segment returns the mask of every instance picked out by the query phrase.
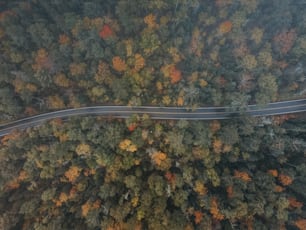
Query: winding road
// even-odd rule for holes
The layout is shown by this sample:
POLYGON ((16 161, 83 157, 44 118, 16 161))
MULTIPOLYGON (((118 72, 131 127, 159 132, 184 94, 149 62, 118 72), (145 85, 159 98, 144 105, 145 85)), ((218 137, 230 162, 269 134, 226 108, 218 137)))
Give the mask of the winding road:
MULTIPOLYGON (((204 120, 225 119, 229 119, 239 115, 239 112, 231 111, 229 107, 199 107, 192 111, 182 107, 164 107, 142 106, 138 107, 124 106, 94 106, 92 107, 86 107, 56 111, 42 114, 14 121, 6 124, 0 125, 0 137, 9 134, 12 130, 19 129, 25 129, 31 127, 37 126, 48 120, 56 118, 65 118, 75 116, 95 115, 119 118, 127 118, 134 114, 138 114, 140 115, 145 114, 149 115, 151 119, 161 119, 178 120, 182 119, 189 120, 204 120)), ((279 115, 302 112, 306 112, 306 99, 299 99, 301 100, 280 101, 282 102, 269 103, 265 108, 260 108, 255 105, 249 105, 243 113, 252 116, 264 116, 279 115)))

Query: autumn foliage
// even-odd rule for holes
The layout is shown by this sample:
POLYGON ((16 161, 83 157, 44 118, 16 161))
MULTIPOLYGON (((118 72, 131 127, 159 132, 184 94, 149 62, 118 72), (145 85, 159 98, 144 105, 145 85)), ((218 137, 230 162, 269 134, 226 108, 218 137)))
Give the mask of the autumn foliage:
POLYGON ((76 153, 79 155, 89 155, 91 151, 90 146, 88 144, 82 143, 78 145, 76 149, 76 153))
POLYGON ((6 135, 1 138, 1 144, 5 145, 9 145, 8 144, 9 141, 13 141, 21 136, 21 132, 19 132, 16 130, 13 131, 6 135))
POLYGON ((112 80, 111 77, 112 76, 111 73, 110 68, 108 64, 109 63, 103 62, 105 61, 100 61, 98 65, 97 71, 95 75, 95 79, 97 83, 102 84, 104 83, 108 85, 109 84, 110 84, 112 80))
POLYGON ((280 51, 283 54, 285 54, 289 52, 293 45, 296 39, 296 31, 295 29, 291 29, 289 30, 285 30, 276 35, 273 40, 276 46, 280 51))
POLYGON ((292 184, 293 180, 289 175, 281 174, 279 174, 278 178, 280 182, 283 186, 287 186, 291 184, 292 184))
POLYGON ((124 139, 124 140, 120 142, 119 147, 122 150, 130 152, 135 152, 137 151, 137 147, 136 145, 132 143, 132 141, 128 139, 124 139))
POLYGON ((218 120, 212 120, 214 121, 210 122, 210 130, 214 133, 215 133, 221 128, 221 124, 220 123, 218 120))
POLYGON ((157 152, 153 152, 150 156, 153 163, 157 165, 161 165, 161 164, 165 159, 166 161, 167 156, 166 154, 160 151, 155 151, 157 152))
POLYGON ((67 88, 67 87, 71 86, 71 84, 72 82, 67 78, 65 74, 61 73, 60 73, 56 75, 54 81, 57 86, 63 87, 67 88))
POLYGON ((50 58, 48 53, 46 49, 42 48, 38 50, 35 57, 35 62, 32 66, 33 70, 36 71, 48 70, 49 72, 53 67, 53 62, 50 58))
POLYGON ((238 178, 246 182, 250 182, 252 180, 248 173, 246 172, 235 170, 234 173, 234 177, 237 178, 238 178))
POLYGON ((299 219, 295 221, 294 220, 294 225, 300 230, 305 230, 306 228, 306 219, 299 219))
POLYGON ((52 109, 61 109, 65 108, 65 104, 61 97, 58 95, 51 95, 53 96, 49 96, 47 102, 49 108, 52 109))
POLYGON ((202 220, 203 216, 203 213, 200 211, 195 211, 194 214, 194 218, 195 216, 194 220, 195 224, 199 224, 202 220))
POLYGON ((152 29, 158 27, 157 23, 156 22, 156 16, 152 14, 148 14, 148 15, 144 17, 144 21, 150 29, 152 29))
POLYGON ((145 64, 145 60, 142 56, 141 54, 136 53, 135 56, 135 62, 133 71, 136 72, 140 71, 143 67, 144 69, 145 64))
POLYGON ((218 154, 222 152, 222 145, 223 145, 221 140, 217 138, 216 137, 213 141, 213 148, 214 152, 218 154))
POLYGON ((127 66, 124 60, 122 60, 119 56, 115 56, 114 58, 113 56, 112 63, 113 67, 116 71, 121 72, 125 71, 127 67, 127 66))
POLYGON ((171 0, 69 1, 8 1, 0 1, 0 83, 0 123, 4 133, 8 122, 29 116, 69 108, 88 107, 89 115, 53 119, 26 127, 20 120, 21 128, 0 138, 0 229, 51 229, 57 227, 65 229, 154 229, 221 229, 226 227, 238 229, 280 229, 285 228, 306 229, 305 210, 303 203, 306 135, 305 114, 258 117, 249 116, 248 104, 261 104, 253 109, 268 111, 264 104, 284 98, 301 98, 305 96, 305 59, 306 47, 305 16, 293 10, 298 8, 286 3, 295 1, 221 0, 204 1, 198 0, 171 0), (203 108, 209 108, 229 116, 222 120, 206 120, 203 108), (273 10, 276 2, 283 2, 272 14, 262 14, 263 9, 273 10), (91 113, 96 106, 105 106, 100 115, 91 113))
POLYGON ((294 197, 289 197, 288 199, 290 207, 295 208, 301 208, 303 205, 303 203, 299 201, 296 201, 298 200, 294 197))
POLYGON ((28 116, 32 116, 37 114, 39 112, 37 110, 30 106, 28 106, 27 108, 26 106, 24 113, 28 116))
POLYGON ((5 188, 5 190, 12 190, 16 189, 20 187, 20 183, 17 178, 14 179, 6 183, 5 188))
POLYGON ((85 74, 86 68, 87 67, 85 63, 71 63, 69 66, 70 74, 73 76, 79 76, 85 74))
POLYGON ((64 34, 60 34, 59 39, 58 40, 61 45, 66 45, 70 43, 70 39, 68 35, 64 34))
POLYGON ((277 177, 278 175, 278 171, 275 169, 270 169, 269 171, 268 169, 268 174, 272 175, 273 177, 277 177))
POLYGON ((232 22, 228 20, 223 22, 219 25, 218 31, 220 34, 224 34, 230 32, 232 29, 232 22))
POLYGON ((132 123, 128 125, 128 129, 130 132, 134 131, 137 127, 137 123, 132 123))
POLYGON ((64 173, 65 177, 69 180, 68 181, 72 183, 76 181, 75 180, 79 177, 81 170, 79 167, 75 166, 71 166, 65 173, 65 175, 64 173))
POLYGON ((205 184, 200 181, 197 180, 195 183, 194 191, 198 193, 198 194, 202 196, 207 194, 208 190, 205 185, 205 184))
POLYGON ((214 196, 211 200, 211 204, 210 211, 211 214, 214 219, 219 220, 219 221, 224 219, 224 216, 220 211, 218 207, 217 198, 215 197, 214 196))
POLYGON ((88 201, 81 206, 81 210, 82 208, 81 212, 83 217, 86 217, 87 216, 89 211, 97 209, 99 209, 101 205, 101 201, 99 200, 97 200, 93 202, 92 201, 88 201))
POLYGON ((175 186, 175 180, 176 178, 175 174, 170 172, 171 171, 167 171, 165 174, 165 177, 168 182, 169 183, 173 186, 175 186))
POLYGON ((171 84, 174 84, 180 81, 182 76, 181 71, 178 69, 177 69, 175 65, 171 64, 170 65, 166 65, 161 68, 162 73, 163 71, 164 76, 170 78, 171 84))
POLYGON ((277 185, 274 187, 274 191, 278 193, 280 193, 284 191, 285 189, 285 188, 279 185, 277 185))
POLYGON ((28 178, 28 174, 25 170, 21 170, 19 173, 18 177, 14 178, 8 182, 6 183, 5 188, 7 190, 11 190, 19 188, 21 183, 22 182, 28 178))
POLYGON ((228 198, 232 198, 234 196, 234 192, 233 185, 230 185, 226 187, 227 196, 228 198))
POLYGON ((66 193, 62 192, 61 192, 58 199, 54 199, 53 202, 54 202, 56 207, 58 207, 62 206, 62 204, 68 201, 69 197, 66 193))
POLYGON ((107 24, 105 24, 102 28, 99 33, 99 36, 103 39, 107 39, 114 36, 114 33, 110 26, 107 24))

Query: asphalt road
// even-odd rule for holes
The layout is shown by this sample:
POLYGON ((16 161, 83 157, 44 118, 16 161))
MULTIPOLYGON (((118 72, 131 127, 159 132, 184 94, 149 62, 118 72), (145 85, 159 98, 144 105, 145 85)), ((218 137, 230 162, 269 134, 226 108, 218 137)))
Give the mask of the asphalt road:
POLYGON ((225 119, 229 119, 240 115, 241 113, 252 116, 265 116, 278 115, 302 112, 306 112, 306 99, 299 99, 301 100, 296 100, 277 102, 268 104, 265 108, 260 108, 255 105, 250 105, 242 112, 231 111, 230 107, 200 107, 192 111, 188 109, 180 107, 160 107, 142 106, 138 107, 122 106, 99 106, 70 109, 63 110, 46 113, 22 119, 5 124, 0 125, 0 137, 9 134, 12 130, 19 129, 25 129, 31 127, 37 126, 48 120, 56 118, 65 118, 75 116, 95 115, 118 118, 127 118, 134 114, 148 114, 151 119, 161 119, 178 120, 182 119, 189 120, 204 120, 225 119))

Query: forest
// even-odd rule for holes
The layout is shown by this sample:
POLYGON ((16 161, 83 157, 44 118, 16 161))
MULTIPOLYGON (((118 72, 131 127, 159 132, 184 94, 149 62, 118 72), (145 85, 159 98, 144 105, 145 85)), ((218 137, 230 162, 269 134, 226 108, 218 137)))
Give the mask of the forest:
MULTIPOLYGON (((265 117, 251 117, 242 113, 239 117, 226 120, 196 121, 153 120, 147 115, 134 115, 125 120, 111 117, 87 116, 51 120, 36 127, 14 131, 0 139, 0 229, 94 229, 120 230, 161 229, 189 230, 196 229, 278 229, 306 230, 306 160, 306 114, 302 113, 265 117)), ((0 1, 0 125, 21 118, 62 109, 98 105, 161 106, 195 108, 202 106, 225 106, 242 111, 251 103, 263 108, 270 102, 306 98, 306 13, 303 1, 285 0, 202 0, 113 0, 27 1, 0 1)))

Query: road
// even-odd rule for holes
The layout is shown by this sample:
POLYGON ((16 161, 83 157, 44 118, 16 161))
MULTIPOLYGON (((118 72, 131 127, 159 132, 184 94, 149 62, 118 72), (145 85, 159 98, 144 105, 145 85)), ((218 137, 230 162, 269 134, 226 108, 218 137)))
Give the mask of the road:
MULTIPOLYGON (((192 111, 182 107, 164 107, 142 106, 138 107, 124 106, 95 106, 91 107, 86 107, 56 111, 33 116, 15 121, 6 124, 0 125, 0 137, 9 134, 12 130, 19 129, 25 129, 31 127, 37 126, 48 120, 56 118, 65 118, 74 116, 97 115, 118 118, 127 118, 134 114, 148 114, 153 119, 161 119, 178 120, 182 119, 189 120, 204 120, 225 119, 229 119, 239 115, 239 113, 230 111, 229 107, 200 107, 192 111)), ((295 100, 270 103, 265 108, 260 108, 255 105, 249 105, 246 109, 244 113, 251 116, 264 116, 279 115, 302 112, 306 112, 306 99, 301 99, 299 100, 295 100)))

